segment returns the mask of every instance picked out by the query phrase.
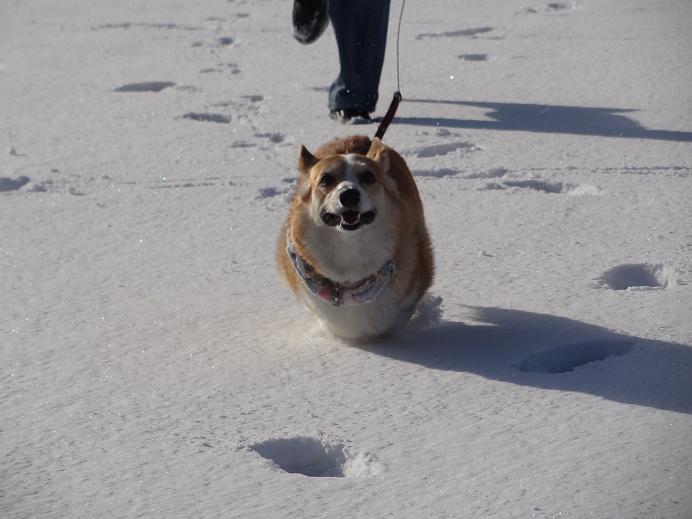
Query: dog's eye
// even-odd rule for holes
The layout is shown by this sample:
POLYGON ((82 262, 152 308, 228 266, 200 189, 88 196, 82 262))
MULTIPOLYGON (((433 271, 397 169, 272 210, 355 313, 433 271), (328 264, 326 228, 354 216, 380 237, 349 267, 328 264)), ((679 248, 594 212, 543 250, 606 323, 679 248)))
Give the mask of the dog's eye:
POLYGON ((322 175, 319 181, 319 185, 322 187, 327 187, 331 185, 334 181, 333 177, 332 176, 328 174, 323 174, 325 175, 322 175))
POLYGON ((367 170, 361 174, 359 178, 359 179, 362 184, 371 184, 375 183, 376 179, 374 174, 371 171, 367 170))

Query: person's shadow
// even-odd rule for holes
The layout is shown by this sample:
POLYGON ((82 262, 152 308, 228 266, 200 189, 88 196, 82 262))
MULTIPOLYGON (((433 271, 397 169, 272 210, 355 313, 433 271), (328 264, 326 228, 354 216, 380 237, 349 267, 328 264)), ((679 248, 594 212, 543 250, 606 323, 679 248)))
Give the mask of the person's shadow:
POLYGON ((412 323, 412 329, 400 337, 362 347, 371 353, 436 369, 472 373, 491 379, 537 388, 585 393, 618 402, 692 414, 692 347, 681 344, 657 341, 616 333, 601 327, 557 316, 497 308, 471 307, 474 324, 435 320, 439 315, 439 301, 429 300, 424 303, 423 313, 438 314, 426 324, 412 323))
POLYGON ((406 99, 405 102, 435 104, 460 105, 487 109, 485 115, 493 120, 458 119, 446 117, 399 117, 394 120, 394 124, 401 124, 453 128, 535 132, 660 140, 684 142, 692 142, 692 132, 648 129, 624 114, 638 111, 631 109, 567 106, 513 103, 474 102, 459 100, 406 99))

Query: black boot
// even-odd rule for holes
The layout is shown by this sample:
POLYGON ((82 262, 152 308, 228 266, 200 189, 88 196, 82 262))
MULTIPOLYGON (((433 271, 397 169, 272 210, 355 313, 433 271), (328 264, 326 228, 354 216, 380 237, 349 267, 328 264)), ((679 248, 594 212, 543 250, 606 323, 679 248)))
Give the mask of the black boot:
POLYGON ((294 0, 292 21, 294 30, 293 34, 295 39, 304 44, 309 44, 317 40, 325 30, 329 22, 327 0, 294 0))
POLYGON ((341 110, 330 110, 330 118, 339 122, 346 124, 367 124, 375 122, 375 119, 371 119, 370 113, 362 109, 345 109, 341 110))

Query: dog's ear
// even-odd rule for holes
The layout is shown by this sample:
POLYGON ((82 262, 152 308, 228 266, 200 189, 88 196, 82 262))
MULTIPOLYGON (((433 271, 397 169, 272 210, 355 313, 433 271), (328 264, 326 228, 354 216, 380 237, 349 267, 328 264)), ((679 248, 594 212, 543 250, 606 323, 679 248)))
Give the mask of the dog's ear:
POLYGON ((298 162, 298 169, 302 174, 307 175, 312 167, 318 162, 317 158, 309 152, 305 146, 301 145, 299 157, 298 162))
POLYGON ((375 162, 378 163, 382 171, 385 173, 389 172, 389 160, 388 151, 379 138, 375 137, 372 141, 370 148, 366 156, 375 162))
POLYGON ((299 176, 297 180, 296 194, 305 204, 309 201, 311 193, 310 187, 309 176, 310 169, 318 162, 317 158, 309 152, 305 146, 301 145, 298 163, 299 176))

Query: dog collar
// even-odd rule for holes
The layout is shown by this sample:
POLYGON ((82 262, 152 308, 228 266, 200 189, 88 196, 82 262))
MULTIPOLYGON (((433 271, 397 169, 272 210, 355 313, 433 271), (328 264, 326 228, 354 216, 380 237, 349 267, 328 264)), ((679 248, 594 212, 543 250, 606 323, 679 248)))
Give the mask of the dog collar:
POLYGON ((375 273, 361 281, 352 287, 346 287, 325 277, 320 274, 296 252, 294 243, 289 233, 287 237, 287 253, 297 274, 305 286, 311 293, 334 306, 352 306, 369 303, 376 299, 384 290, 396 272, 396 265, 394 259, 389 260, 375 273))

